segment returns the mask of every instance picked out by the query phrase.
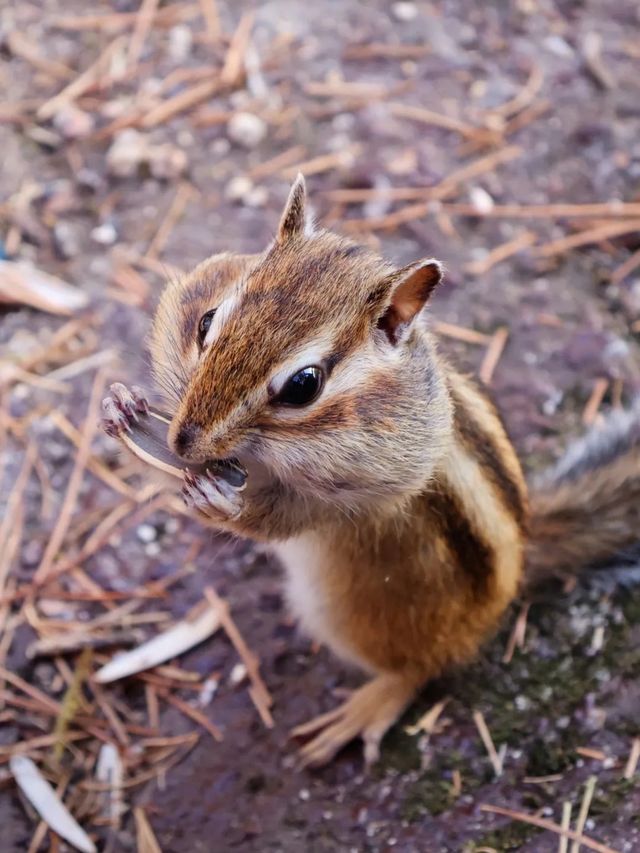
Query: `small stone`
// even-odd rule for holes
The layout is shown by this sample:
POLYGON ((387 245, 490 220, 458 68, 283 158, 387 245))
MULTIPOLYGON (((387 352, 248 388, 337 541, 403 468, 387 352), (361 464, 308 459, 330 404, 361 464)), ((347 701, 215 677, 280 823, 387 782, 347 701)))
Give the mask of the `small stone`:
POLYGON ((264 139, 267 133, 267 125, 264 120, 252 113, 246 112, 238 112, 229 121, 227 127, 227 131, 230 138, 235 142, 247 148, 254 148, 264 139))
POLYGON ((41 560, 44 550, 44 546, 38 540, 31 540, 24 545, 21 554, 21 561, 24 566, 30 568, 39 564, 41 560))
POLYGON ((150 557, 154 558, 160 555, 162 549, 158 542, 151 542, 145 546, 145 554, 150 557))
POLYGON ((128 128, 117 134, 106 156, 107 169, 112 176, 123 178, 134 176, 148 156, 149 144, 146 136, 134 129, 128 128))
POLYGON ((191 52, 193 44, 193 36, 191 28, 185 24, 180 24, 171 28, 168 35, 168 52, 170 57, 174 63, 181 63, 187 59, 191 52))
POLYGON ((469 195, 471 203, 477 212, 483 215, 490 213, 494 207, 494 201, 490 194, 480 186, 470 188, 469 195))
POLYGON ((247 671, 246 666, 240 662, 235 664, 230 673, 229 680, 232 686, 237 686, 242 683, 245 679, 247 675, 247 671))
POLYGON ((551 53, 560 58, 573 58, 575 51, 566 40, 559 36, 552 34, 543 39, 542 45, 551 53))
POLYGON ((231 148, 231 143, 226 137, 220 137, 214 140, 211 145, 211 153, 217 157, 223 157, 228 154, 231 148))
POLYGON ((167 535, 172 535, 176 533, 180 530, 180 524, 178 520, 174 518, 169 518, 165 524, 165 531, 167 535))
POLYGON ((310 797, 310 793, 308 789, 304 788, 300 790, 298 795, 300 800, 305 801, 309 801, 310 797))
POLYGON ((144 543, 149 543, 155 541, 157 538, 157 531, 155 527, 149 524, 141 524, 136 531, 137 538, 144 543))
POLYGON ((75 229, 69 223, 62 221, 57 221, 53 228, 53 240, 56 253, 62 260, 67 260, 78 255, 80 250, 79 240, 75 229))
POLYGON ((151 173, 154 178, 162 180, 176 179, 186 171, 188 162, 186 154, 182 149, 170 144, 162 144, 164 145, 152 146, 148 149, 147 156, 151 173))
POLYGON ((204 682, 198 698, 198 703, 199 707, 203 708, 210 704, 210 703, 218 689, 219 681, 213 678, 208 678, 204 682))
POLYGON ((97 243, 101 245, 111 245, 115 243, 118 238, 118 235, 115 226, 110 222, 106 222, 94 228, 91 232, 91 238, 97 243))
POLYGON ((415 20, 418 14, 417 6, 411 2, 395 2, 392 6, 392 14, 399 22, 409 22, 415 20))
POLYGON ((253 182, 247 176, 236 176, 231 179, 225 188, 224 195, 230 201, 244 201, 245 199, 254 188, 253 182))
POLYGON ((261 187, 256 187, 249 192, 244 199, 244 203, 249 207, 254 208, 261 208, 266 206, 268 199, 268 192, 266 187, 260 186, 261 187))
POLYGON ((95 122, 92 115, 80 109, 73 104, 69 104, 61 109, 54 115, 52 123, 55 129, 66 139, 79 139, 87 136, 92 133, 95 127, 95 122))
POLYGON ((98 191, 103 187, 104 183, 103 177, 95 171, 88 168, 81 168, 75 175, 75 179, 78 186, 85 191, 93 193, 98 191))

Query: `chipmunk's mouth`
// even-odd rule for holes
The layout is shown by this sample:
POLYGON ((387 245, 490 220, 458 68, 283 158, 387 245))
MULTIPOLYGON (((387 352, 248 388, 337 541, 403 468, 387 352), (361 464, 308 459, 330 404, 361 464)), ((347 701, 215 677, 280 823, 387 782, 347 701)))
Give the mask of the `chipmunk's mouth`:
POLYGON ((168 441, 168 432, 172 417, 167 413, 149 405, 147 413, 139 413, 136 421, 127 435, 127 444, 134 453, 149 463, 177 477, 181 477, 186 469, 196 473, 209 472, 223 478, 234 488, 240 490, 247 484, 247 470, 237 458, 212 459, 201 462, 192 462, 182 457, 171 448, 168 441))
POLYGON ((235 458, 229 458, 220 460, 211 460, 198 467, 212 472, 226 480, 230 485, 237 489, 241 489, 245 487, 247 479, 247 472, 245 467, 235 458))

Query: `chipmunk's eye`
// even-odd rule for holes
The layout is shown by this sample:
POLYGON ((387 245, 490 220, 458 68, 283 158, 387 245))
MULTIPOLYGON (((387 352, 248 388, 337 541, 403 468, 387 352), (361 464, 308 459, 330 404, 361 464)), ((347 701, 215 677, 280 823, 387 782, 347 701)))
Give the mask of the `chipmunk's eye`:
POLYGON ((299 371, 289 378, 274 401, 279 404, 294 406, 303 406, 312 402, 319 394, 324 383, 324 374, 321 368, 314 366, 309 366, 299 371))
POLYGON ((198 346, 202 349, 208 331, 211 325, 214 316, 216 312, 216 309, 212 309, 203 314, 199 321, 197 336, 198 346))

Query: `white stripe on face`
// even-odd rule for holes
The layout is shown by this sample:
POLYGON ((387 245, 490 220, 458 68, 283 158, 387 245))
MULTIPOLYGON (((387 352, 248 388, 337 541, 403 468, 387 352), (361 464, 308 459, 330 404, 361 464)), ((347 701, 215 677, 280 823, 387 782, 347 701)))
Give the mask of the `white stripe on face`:
POLYGON ((232 294, 219 305, 203 342, 203 350, 207 349, 219 336, 223 327, 235 309, 238 303, 237 294, 232 294))

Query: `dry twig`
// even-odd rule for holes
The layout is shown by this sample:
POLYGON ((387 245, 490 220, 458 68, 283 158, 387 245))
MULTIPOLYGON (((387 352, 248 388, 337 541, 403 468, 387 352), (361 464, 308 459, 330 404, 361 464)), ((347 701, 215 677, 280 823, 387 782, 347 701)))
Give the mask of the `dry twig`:
POLYGON ((253 12, 244 12, 231 40, 220 76, 222 83, 227 86, 235 86, 240 85, 244 77, 244 71, 246 59, 246 54, 249 43, 255 16, 253 12))
POLYGON ((74 72, 67 66, 63 63, 42 56, 37 46, 27 39, 27 38, 19 29, 13 29, 7 35, 7 45, 12 55, 17 56, 21 58, 48 76, 62 80, 68 80, 75 76, 74 72))
POLYGON ((485 144, 490 140, 495 141, 499 138, 496 133, 485 128, 476 127, 456 118, 444 115, 428 109, 404 104, 389 104, 389 110, 394 117, 407 118, 422 123, 453 131, 468 139, 476 141, 483 140, 485 144))
POLYGON ((487 804, 480 805, 481 811, 502 815, 516 821, 529 824, 552 832, 558 835, 578 842, 586 847, 593 850, 597 853, 620 853, 612 848, 611 848, 575 831, 569 829, 565 829, 560 825, 554 822, 524 812, 487 804))
POLYGON ((537 238, 534 232, 526 230, 522 232, 512 239, 496 247, 492 250, 484 257, 476 261, 469 263, 465 266, 465 271, 477 276, 484 275, 499 263, 511 257, 521 251, 534 245, 537 238))
POLYGON ((273 703, 272 698, 259 672, 259 661, 257 657, 248 647, 231 616, 228 604, 220 598, 212 587, 205 587, 205 595, 219 616, 221 624, 242 660, 245 666, 252 685, 250 695, 264 723, 268 728, 272 728, 275 723, 269 710, 273 703))
POLYGON ((469 328, 442 321, 436 321, 433 325, 434 331, 439 335, 474 345, 488 346, 492 340, 492 336, 477 331, 469 328))
POLYGON ((598 378, 595 382, 592 392, 586 405, 583 412, 582 419, 583 423, 587 426, 593 425, 597 419, 599 410, 610 384, 608 379, 604 378, 598 378))
POLYGON ((583 832, 586 822, 597 780, 597 776, 591 776, 587 781, 576 824, 576 834, 579 838, 574 838, 571 848, 571 853, 579 853, 580 845, 582 843, 579 839, 583 832))
POLYGON ((415 724, 404 728, 408 735, 413 735, 423 733, 430 736, 434 731, 439 718, 441 715, 449 700, 445 698, 431 707, 423 716, 421 716, 415 724))
POLYGON ((541 246, 533 252, 538 256, 547 258, 562 254, 572 249, 600 242, 603 240, 636 232, 640 232, 640 219, 631 219, 620 222, 607 223, 552 241, 541 246))
POLYGON ((138 62, 143 50, 144 43, 152 26, 159 4, 159 0, 142 0, 140 8, 137 14, 134 29, 129 42, 127 62, 129 66, 135 66, 138 62))
POLYGON ((187 183, 181 183, 177 190, 170 207, 165 217, 161 223, 147 250, 146 257, 154 259, 162 252, 174 229, 179 219, 182 217, 189 202, 196 194, 195 188, 191 185, 187 183))
POLYGON ((134 815, 136 826, 136 840, 138 853, 162 853, 161 849, 154 834, 145 812, 141 806, 134 808, 134 815))
POLYGON ((505 327, 500 327, 495 332, 488 347, 484 358, 479 370, 479 376, 482 382, 487 385, 491 382, 494 373, 507 342, 509 335, 509 330, 505 327))
POLYGON ((41 105, 37 112, 38 118, 42 121, 49 119, 53 116, 63 107, 75 101, 99 81, 105 73, 114 57, 124 44, 123 37, 118 36, 107 46, 93 64, 55 96, 41 105))
POLYGON ((495 773, 496 777, 502 776, 503 766, 504 754, 497 751, 483 715, 481 711, 474 711, 473 715, 473 719, 487 752, 495 773))
POLYGON ((640 736, 633 739, 631 750, 624 770, 623 777, 628 780, 632 779, 636 772, 640 758, 640 736))
POLYGON ((522 607, 512 630, 502 659, 504 663, 510 663, 513 658, 516 648, 522 649, 524 645, 528 614, 530 606, 530 602, 526 602, 522 607))
POLYGON ((77 452, 74 466, 67 485, 67 489, 57 522, 52 532, 40 564, 34 575, 34 583, 44 583, 53 565, 54 559, 65 537, 74 510, 87 463, 91 452, 91 442, 96 431, 100 401, 104 385, 104 372, 100 369, 96 374, 93 385, 84 425, 82 431, 82 441, 77 452))
POLYGON ((640 267, 640 249, 638 249, 623 263, 612 272, 610 280, 612 284, 616 285, 622 282, 630 274, 640 267))
POLYGON ((200 6, 202 11, 202 15, 205 21, 207 36, 211 43, 215 45, 219 42, 222 34, 218 9, 216 0, 199 0, 200 6))

